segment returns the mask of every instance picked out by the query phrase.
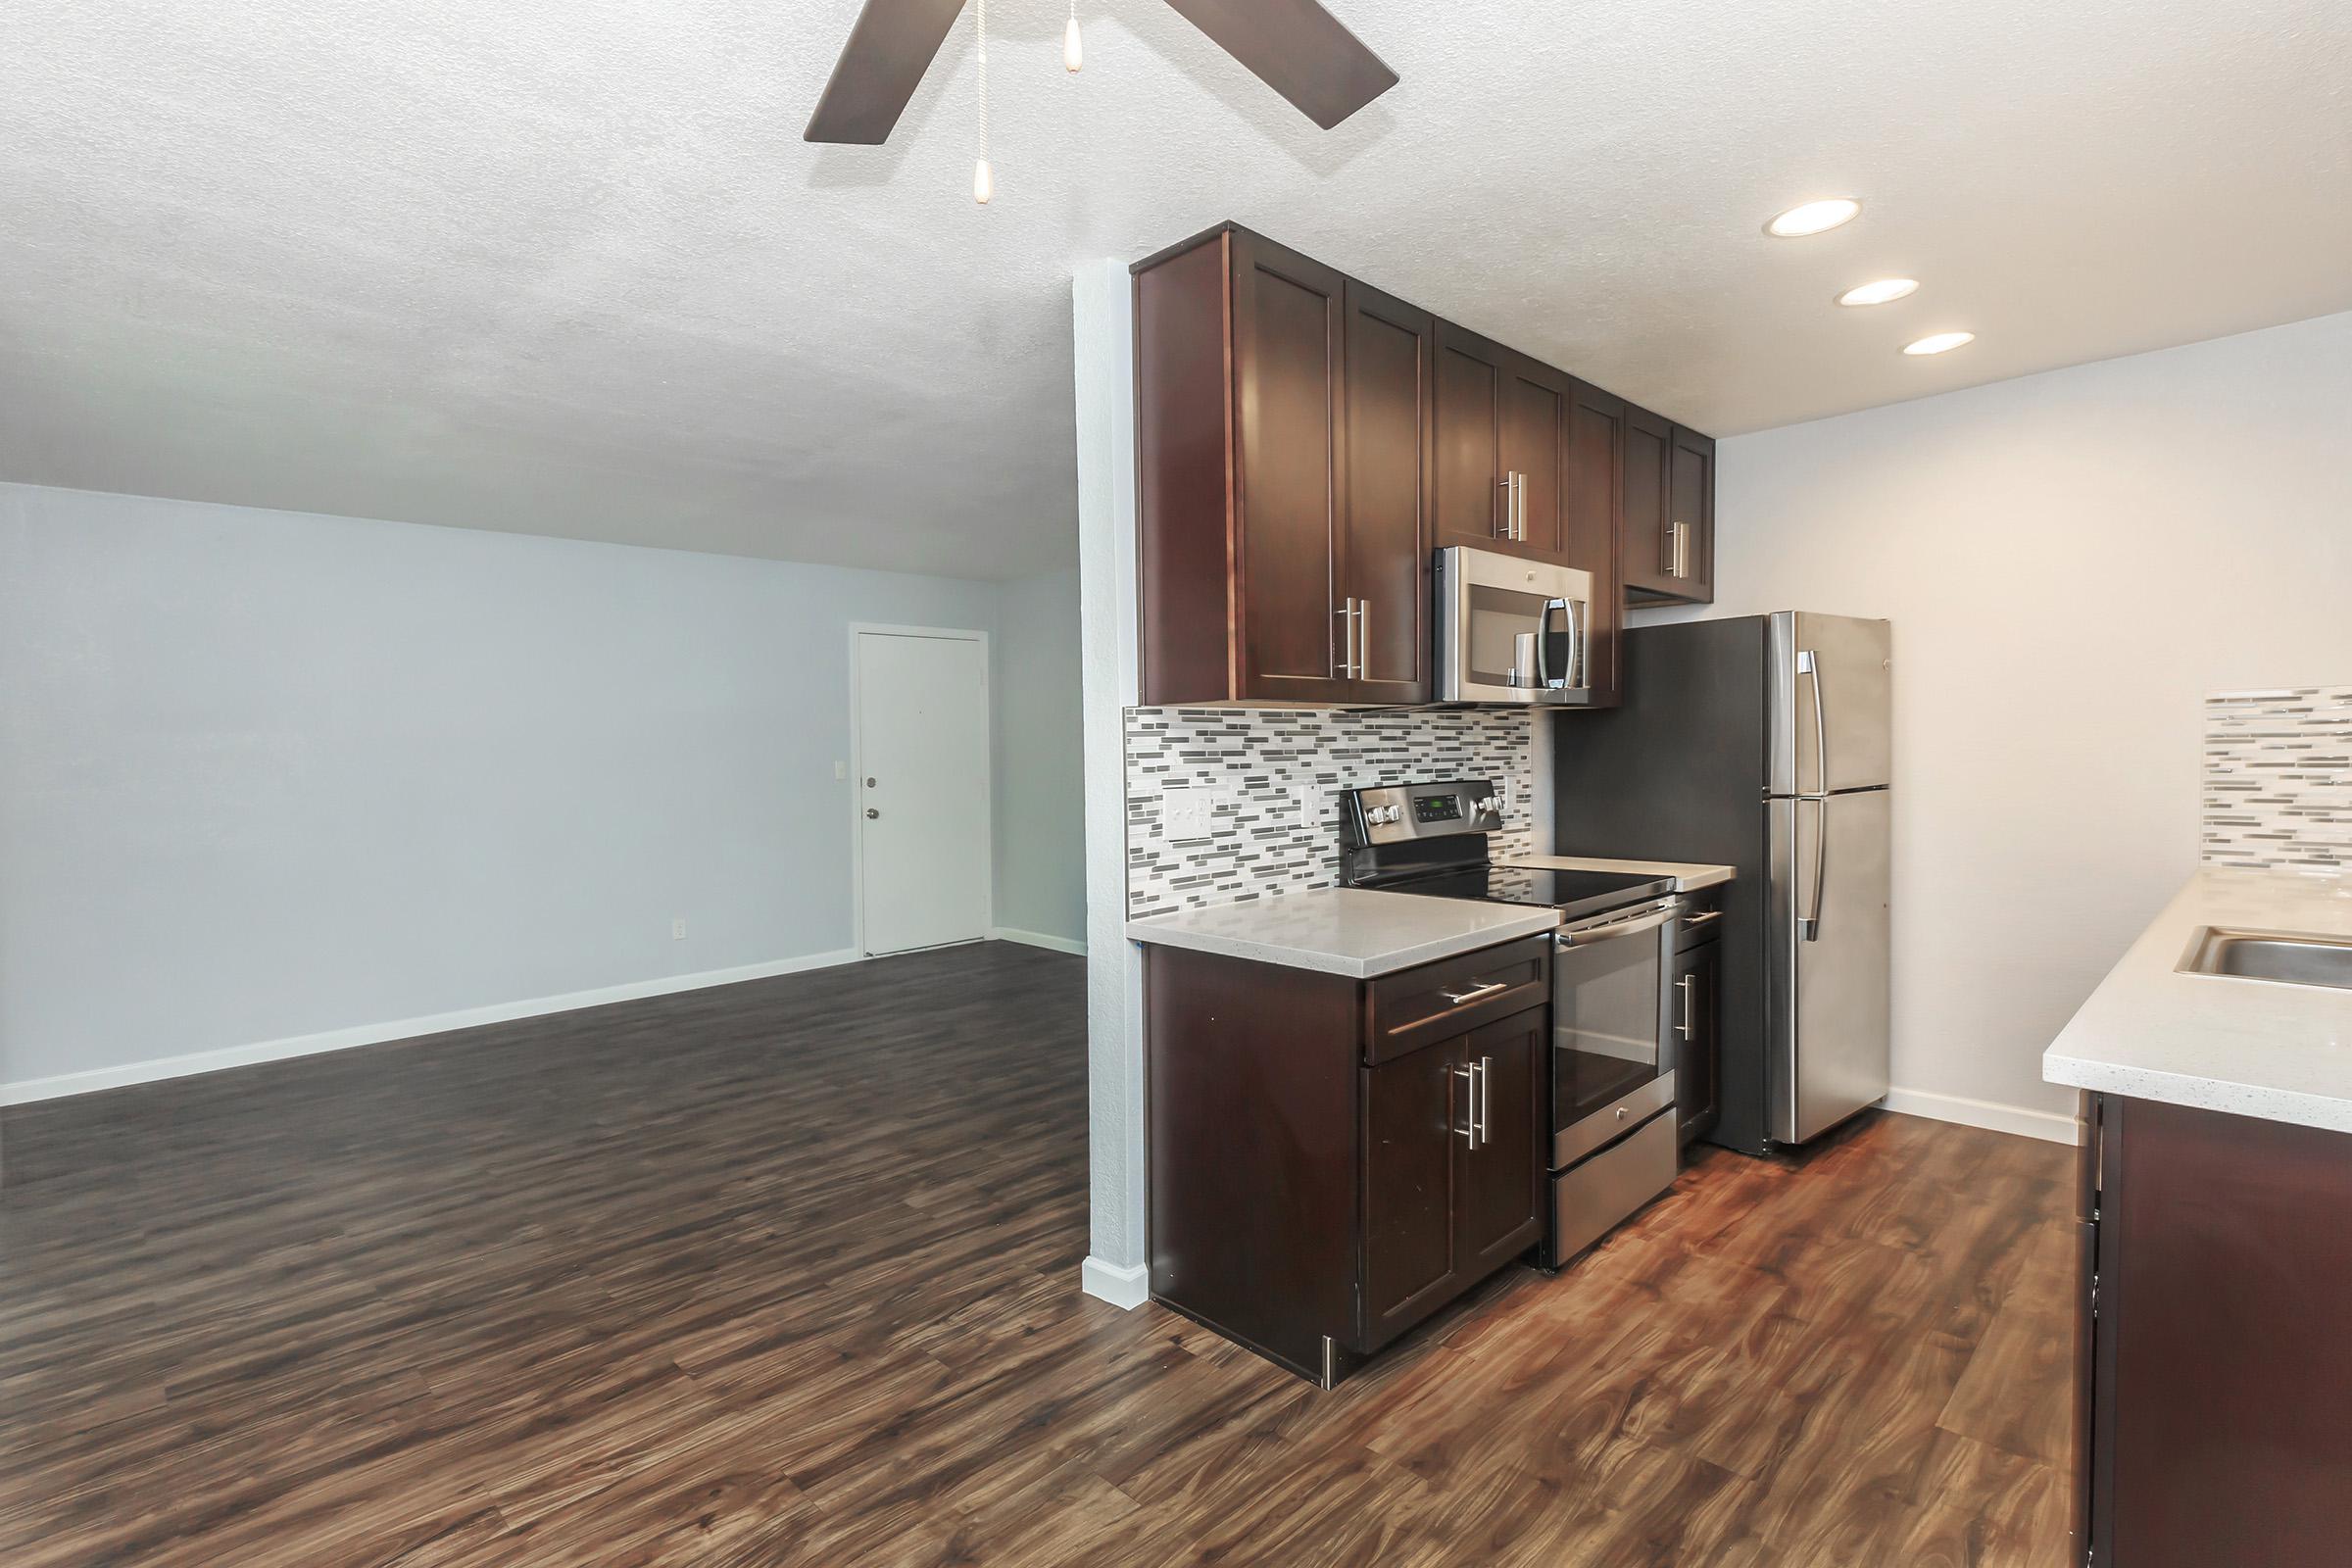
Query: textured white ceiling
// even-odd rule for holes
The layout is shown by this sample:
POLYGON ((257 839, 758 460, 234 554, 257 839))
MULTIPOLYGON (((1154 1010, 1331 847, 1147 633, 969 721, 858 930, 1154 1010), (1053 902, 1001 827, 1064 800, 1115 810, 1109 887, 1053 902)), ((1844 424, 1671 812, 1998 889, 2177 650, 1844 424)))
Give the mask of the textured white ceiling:
POLYGON ((1085 0, 1086 73, 1059 69, 1062 0, 993 0, 994 206, 970 203, 975 64, 967 14, 886 149, 813 148, 799 135, 858 0, 10 0, 0 11, 0 479, 994 577, 1044 569, 1075 556, 1068 268, 1099 254, 1140 255, 1228 216, 1699 427, 1722 435, 2352 307, 2352 7, 2343 0, 1527 0, 1490 4, 1334 0, 1334 9, 1403 75, 1401 85, 1334 133, 1319 132, 1155 0, 1085 0), (1811 242, 1766 241, 1761 221, 1800 197, 1863 196, 1863 221, 1811 242), (1838 289, 1888 272, 1926 280, 1913 300, 1870 312, 1833 309, 1838 289), (1903 360, 1902 340, 1956 325, 1983 338, 1943 360, 1903 360))

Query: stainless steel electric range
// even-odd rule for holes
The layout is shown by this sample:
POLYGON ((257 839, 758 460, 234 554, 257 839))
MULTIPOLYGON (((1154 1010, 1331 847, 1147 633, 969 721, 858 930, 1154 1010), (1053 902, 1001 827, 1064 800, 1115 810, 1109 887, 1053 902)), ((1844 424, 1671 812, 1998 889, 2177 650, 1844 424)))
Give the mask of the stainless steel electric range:
POLYGON ((1489 835, 1501 826, 1501 798, 1491 780, 1465 780, 1354 790, 1345 796, 1343 880, 1354 888, 1553 907, 1563 921, 1555 938, 1549 1079, 1551 1198, 1544 1260, 1553 1268, 1575 1256, 1673 1183, 1679 1167, 1671 981, 1677 925, 1684 908, 1671 878, 1496 862, 1490 858, 1489 835))

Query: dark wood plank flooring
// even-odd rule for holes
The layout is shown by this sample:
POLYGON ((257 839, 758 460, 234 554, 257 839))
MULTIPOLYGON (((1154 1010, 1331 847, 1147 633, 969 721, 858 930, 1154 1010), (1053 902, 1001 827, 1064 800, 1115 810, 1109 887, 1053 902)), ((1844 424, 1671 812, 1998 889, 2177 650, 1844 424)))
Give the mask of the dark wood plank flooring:
POLYGON ((1155 1307, 1121 1313, 1077 1292, 1086 1239, 1086 1105, 1080 962, 989 944, 11 1110, 0 1198, 0 1563, 299 1568, 855 1564, 2037 1564, 2064 1557, 2069 1156, 2051 1146, 1893 1116, 1871 1116, 1798 1162, 1709 1155, 1638 1222, 1557 1280, 1515 1269, 1339 1391, 1323 1394, 1155 1307))

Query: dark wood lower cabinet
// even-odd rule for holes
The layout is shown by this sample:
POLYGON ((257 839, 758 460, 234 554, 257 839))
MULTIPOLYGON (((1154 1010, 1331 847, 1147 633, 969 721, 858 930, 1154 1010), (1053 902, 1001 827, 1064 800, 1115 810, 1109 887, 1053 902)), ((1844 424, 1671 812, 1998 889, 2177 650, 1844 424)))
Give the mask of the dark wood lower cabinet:
POLYGON ((1151 1286, 1153 1298, 1325 1386, 1542 1240, 1549 941, 1539 937, 1367 981, 1157 946, 1146 948, 1151 1286))
POLYGON ((1678 1138, 1685 1146, 1712 1131, 1720 1115, 1720 986, 1723 945, 1718 938, 1684 947, 1676 955, 1671 1017, 1673 1028, 1671 1042, 1676 1087, 1678 1138))
POLYGON ((2352 1135, 2116 1096, 2085 1096, 2079 1220, 2083 1269, 2078 1318, 2077 1538, 2072 1561, 2109 1568, 2293 1568, 2352 1561, 2352 1135))

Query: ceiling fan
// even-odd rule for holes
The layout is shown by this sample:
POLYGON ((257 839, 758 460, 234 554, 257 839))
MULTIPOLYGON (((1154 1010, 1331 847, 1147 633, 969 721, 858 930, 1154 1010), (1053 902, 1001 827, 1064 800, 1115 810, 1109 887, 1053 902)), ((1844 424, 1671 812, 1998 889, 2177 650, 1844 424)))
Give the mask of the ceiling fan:
MULTIPOLYGON (((1166 0, 1167 4, 1323 128, 1334 127, 1398 81, 1398 76, 1315 0, 1166 0)), ((807 141, 873 145, 885 142, 964 5, 964 0, 866 0, 804 135, 807 141)))

